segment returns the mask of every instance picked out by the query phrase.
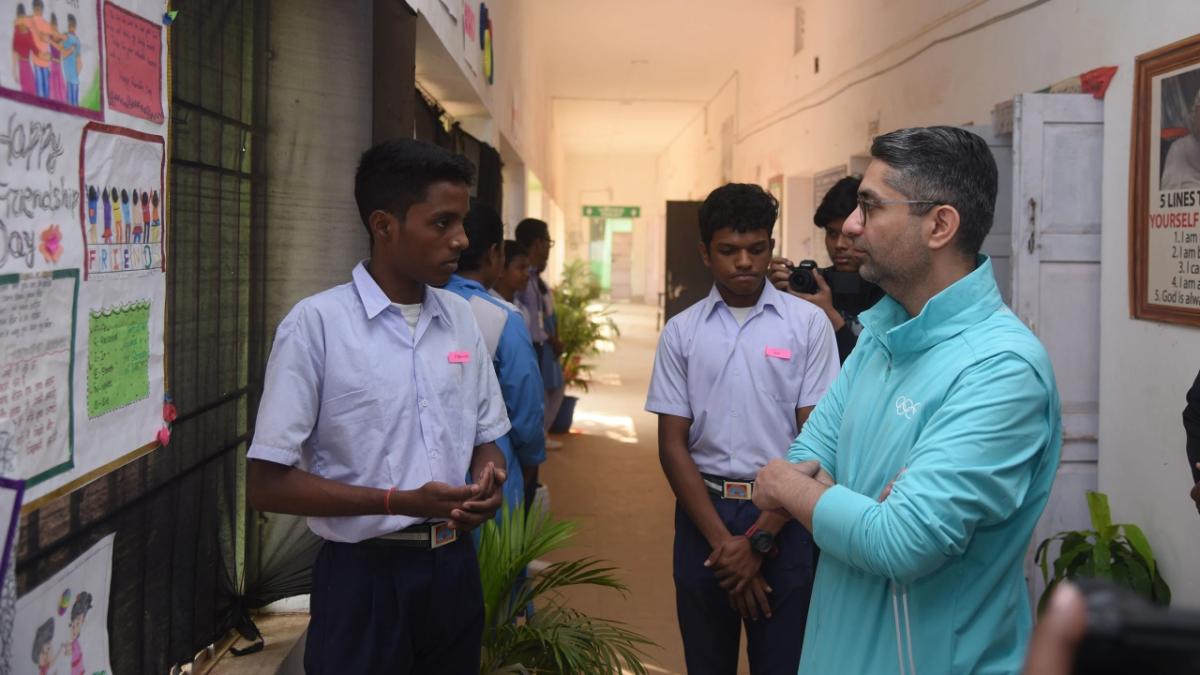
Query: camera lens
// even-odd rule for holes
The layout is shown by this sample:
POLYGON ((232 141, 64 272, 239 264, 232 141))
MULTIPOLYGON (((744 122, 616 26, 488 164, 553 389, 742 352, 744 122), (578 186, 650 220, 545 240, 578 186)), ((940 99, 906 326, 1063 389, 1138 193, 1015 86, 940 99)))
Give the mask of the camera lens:
POLYGON ((789 277, 789 285, 792 290, 798 293, 809 294, 815 294, 819 289, 813 273, 817 266, 816 262, 811 260, 805 260, 796 266, 791 268, 791 273, 789 277))

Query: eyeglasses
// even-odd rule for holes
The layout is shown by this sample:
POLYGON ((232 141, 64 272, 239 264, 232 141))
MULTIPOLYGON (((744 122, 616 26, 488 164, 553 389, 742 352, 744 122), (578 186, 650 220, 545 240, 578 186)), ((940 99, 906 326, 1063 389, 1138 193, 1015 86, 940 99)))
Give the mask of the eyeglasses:
POLYGON ((858 209, 863 213, 863 225, 867 223, 871 210, 883 206, 893 204, 922 204, 941 205, 945 203, 934 200, 891 200, 885 199, 877 200, 867 199, 860 196, 857 200, 858 209))
POLYGON ((553 248, 555 244, 555 240, 551 239, 546 239, 547 244, 547 248, 553 248))

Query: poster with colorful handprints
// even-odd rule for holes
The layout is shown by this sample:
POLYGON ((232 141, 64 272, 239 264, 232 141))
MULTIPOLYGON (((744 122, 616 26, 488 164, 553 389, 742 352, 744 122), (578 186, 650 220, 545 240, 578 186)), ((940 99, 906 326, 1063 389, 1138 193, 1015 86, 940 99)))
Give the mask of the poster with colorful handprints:
POLYGON ((110 674, 107 622, 112 570, 112 554, 115 535, 108 535, 48 580, 19 598, 13 636, 12 675, 110 674))
POLYGON ((4 36, 11 46, 0 54, 0 95, 28 104, 102 120, 102 93, 99 3, 95 0, 12 0, 0 3, 0 25, 7 28, 4 36))

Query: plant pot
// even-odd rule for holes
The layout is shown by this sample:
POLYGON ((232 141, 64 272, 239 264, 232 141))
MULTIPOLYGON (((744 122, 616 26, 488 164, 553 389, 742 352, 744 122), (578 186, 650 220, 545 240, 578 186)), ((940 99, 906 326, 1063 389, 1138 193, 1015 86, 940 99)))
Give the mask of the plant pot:
POLYGON ((574 412, 578 397, 566 395, 563 400, 556 416, 549 429, 550 433, 568 433, 572 425, 574 412))

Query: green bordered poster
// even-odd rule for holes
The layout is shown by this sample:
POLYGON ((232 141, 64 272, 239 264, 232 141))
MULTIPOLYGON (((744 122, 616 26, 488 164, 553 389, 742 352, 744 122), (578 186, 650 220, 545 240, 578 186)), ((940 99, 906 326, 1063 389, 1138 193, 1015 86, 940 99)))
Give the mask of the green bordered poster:
POLYGON ((76 327, 75 320, 79 286, 79 270, 65 269, 52 272, 0 275, 0 341, 3 363, 0 367, 0 432, 9 434, 9 442, 18 450, 20 472, 30 487, 74 467, 73 380, 76 327))

